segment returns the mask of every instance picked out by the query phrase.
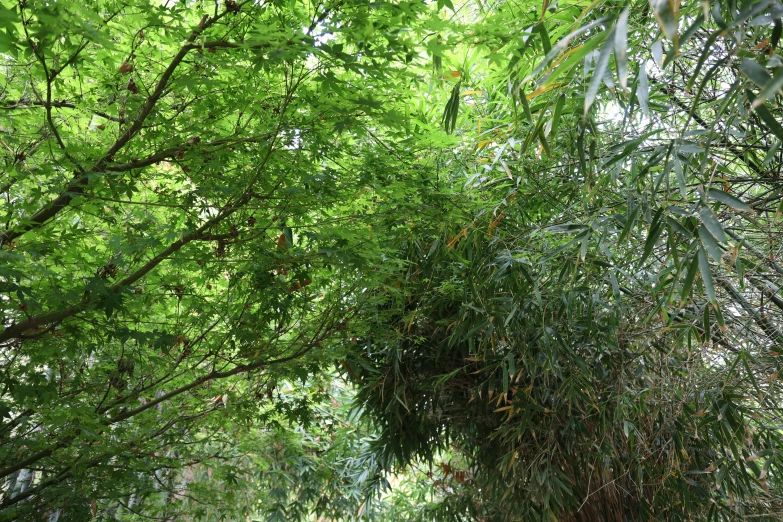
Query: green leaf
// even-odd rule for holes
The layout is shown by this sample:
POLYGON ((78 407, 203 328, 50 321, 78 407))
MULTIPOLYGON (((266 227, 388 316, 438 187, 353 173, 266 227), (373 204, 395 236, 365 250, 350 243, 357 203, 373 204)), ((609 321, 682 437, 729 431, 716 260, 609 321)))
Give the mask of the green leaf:
POLYGON ((666 219, 669 227, 673 230, 687 238, 693 238, 692 234, 684 227, 674 218, 668 215, 666 219))
POLYGON ((695 253, 694 253, 685 275, 680 293, 682 303, 684 304, 690 295, 695 277, 699 267, 699 256, 695 253))
POLYGON ((712 211, 708 206, 703 206, 699 213, 703 224, 714 238, 719 242, 723 243, 727 241, 727 238, 719 221, 712 211))
POLYGON ((783 70, 779 68, 775 70, 772 78, 765 83, 761 91, 752 103, 752 108, 755 109, 762 105, 766 101, 772 98, 778 94, 783 86, 783 70))
POLYGON ((569 233, 577 231, 585 231, 588 227, 587 225, 579 224, 560 224, 547 227, 543 229, 551 233, 569 233))
POLYGON ((680 193, 683 198, 687 198, 687 182, 685 178, 685 174, 683 165, 681 160, 679 156, 675 156, 674 162, 674 166, 675 174, 678 184, 680 191, 680 193))
POLYGON ((519 90, 519 95, 521 104, 522 104, 525 117, 531 125, 533 123, 533 119, 529 104, 526 96, 523 85, 519 90))
POLYGON ((722 314, 720 306, 717 304, 712 304, 713 308, 718 325, 720 330, 725 333, 726 329, 725 321, 722 314))
POLYGON ((720 262, 722 257, 722 251, 720 247, 714 237, 708 231, 702 223, 699 227, 698 233, 702 243, 716 262, 720 262))
POLYGON ((753 211, 752 207, 734 196, 718 189, 712 188, 708 192, 708 197, 721 202, 737 210, 744 211, 753 211))
POLYGON ((666 37, 671 40, 675 40, 678 30, 678 23, 674 5, 674 0, 650 0, 650 4, 657 20, 666 37))
POLYGON ((709 311, 711 306, 708 304, 704 306, 703 313, 703 319, 704 339, 705 343, 711 339, 711 328, 710 315, 709 311))
POLYGON ((547 53, 542 61, 522 80, 522 84, 526 84, 529 82, 543 70, 552 60, 564 50, 565 50, 572 39, 579 35, 589 31, 598 26, 606 22, 606 18, 601 18, 590 23, 570 33, 562 39, 547 53))
POLYGON ((708 298, 711 303, 716 303, 716 296, 712 276, 708 259, 704 249, 699 247, 698 252, 698 259, 700 272, 708 298))
POLYGON ((555 68, 547 77, 542 86, 548 86, 554 84, 557 79, 568 72, 576 65, 582 62, 586 55, 590 53, 606 40, 607 36, 607 32, 599 32, 587 42, 572 50, 566 59, 555 68))
POLYGON ((645 243, 643 254, 639 262, 639 266, 643 265, 644 261, 648 258, 664 229, 662 217, 664 208, 659 208, 654 216, 649 230, 647 239, 645 243))
POLYGON ((629 235, 631 231, 634 227, 637 216, 639 212, 640 207, 638 204, 634 204, 631 209, 630 208, 626 214, 626 218, 623 229, 618 239, 618 243, 622 243, 629 235))
POLYGON ((766 69, 757 62, 748 58, 744 58, 740 64, 740 69, 743 74, 760 87, 766 85, 771 80, 772 76, 766 69))
POLYGON ((640 109, 642 110, 642 113, 645 118, 649 118, 649 107, 648 103, 649 95, 649 89, 648 80, 645 63, 643 61, 639 66, 639 76, 638 85, 636 90, 636 94, 640 109))
POLYGON ((603 77, 607 70, 609 61, 613 47, 613 31, 607 39, 607 41, 603 46, 598 57, 591 81, 585 96, 584 114, 587 114, 595 99, 599 88, 603 81, 603 77))
POLYGON ((459 111, 460 95, 460 89, 461 81, 458 81, 453 88, 449 99, 446 105, 441 122, 447 134, 450 134, 454 131, 459 111))
POLYGON ((630 9, 626 7, 618 18, 615 30, 615 48, 614 50, 619 82, 623 90, 627 89, 627 81, 628 77, 627 60, 628 34, 628 21, 630 9))
POLYGON ((550 136, 556 136, 557 130, 559 126, 560 122, 562 109, 565 103, 566 98, 565 94, 561 94, 558 98, 555 107, 552 118, 552 124, 550 130, 550 136))
POLYGON ((778 138, 779 140, 783 140, 783 127, 773 115, 769 111, 765 104, 754 106, 754 110, 762 120, 778 138))
POLYGON ((537 27, 538 27, 538 31, 540 35, 543 48, 545 54, 550 52, 552 48, 549 36, 545 26, 544 22, 540 22, 537 27))

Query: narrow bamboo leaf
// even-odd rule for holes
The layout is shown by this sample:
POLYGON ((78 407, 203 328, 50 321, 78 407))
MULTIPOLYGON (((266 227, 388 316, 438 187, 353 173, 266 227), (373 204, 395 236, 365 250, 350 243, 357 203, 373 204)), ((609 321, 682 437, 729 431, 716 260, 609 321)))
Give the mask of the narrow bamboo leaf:
POLYGON ((524 91, 524 87, 520 87, 519 91, 520 101, 523 107, 525 117, 528 121, 531 125, 533 121, 532 115, 528 101, 526 95, 524 91))
POLYGON ((547 156, 551 156, 551 151, 543 129, 543 128, 539 127, 538 132, 538 134, 539 140, 547 156))
POLYGON ((615 271, 611 271, 613 272, 610 272, 610 280, 613 291, 613 293, 616 299, 620 299, 620 291, 618 281, 616 277, 615 271))
POLYGON ((707 249, 711 256, 716 262, 720 262, 722 255, 722 251, 720 247, 714 237, 709 232, 703 224, 699 228, 698 232, 703 245, 707 249))
POLYGON ((699 265, 699 257, 695 253, 692 257, 691 262, 687 270, 680 294, 681 294, 681 302, 684 303, 689 298, 692 288, 696 273, 698 269, 699 265))
POLYGON ((783 87, 783 72, 779 67, 773 74, 773 76, 764 86, 756 98, 752 103, 752 108, 756 109, 758 107, 763 104, 766 100, 774 98, 780 91, 781 87, 783 87))
POLYGON ((569 50, 563 58, 566 58, 561 62, 559 59, 556 63, 557 67, 547 76, 546 81, 541 85, 547 86, 552 84, 561 76, 571 70, 574 66, 582 61, 588 53, 592 52, 596 48, 606 39, 607 32, 600 32, 584 44, 569 50))
POLYGON ((708 298, 711 303, 716 303, 716 299, 714 286, 711 272, 708 259, 704 249, 700 248, 698 251, 699 268, 708 298))
POLYGON ((544 23, 542 22, 538 24, 538 31, 541 37, 542 44, 543 48, 545 54, 550 52, 552 49, 552 47, 549 36, 544 23))
POLYGON ((589 31, 598 26, 606 22, 606 18, 601 18, 574 31, 563 38, 547 53, 541 63, 538 64, 534 70, 523 79, 522 83, 526 84, 542 71, 556 56, 565 49, 573 38, 579 35, 589 31))
POLYGON ((622 12, 618 19, 615 30, 615 58, 617 67, 618 77, 620 85, 623 90, 627 90, 627 83, 628 73, 627 66, 628 26, 629 9, 627 6, 622 12))
POLYGON ((611 43, 613 39, 610 35, 600 52, 593 75, 585 97, 584 115, 587 114, 595 99, 603 77, 607 69, 612 49, 611 43))
POLYGON ((675 156, 674 163, 675 176, 676 176, 681 195, 683 198, 687 198, 687 185, 685 177, 684 168, 681 161, 679 157, 675 156))
POLYGON ((649 89, 647 73, 645 64, 642 62, 639 66, 639 82, 636 94, 642 113, 645 118, 649 118, 649 107, 648 103, 649 95, 649 89))
POLYGON ((754 107, 754 110, 761 119, 780 140, 783 140, 783 127, 772 114, 768 111, 766 104, 762 104, 754 107))
POLYGON ((642 266, 651 253, 661 234, 664 228, 662 218, 664 208, 659 208, 654 216, 649 230, 642 257, 639 262, 639 266, 642 266))
POLYGON ((713 310, 720 330, 724 333, 726 332, 726 328, 725 321, 722 314, 720 306, 717 303, 713 305, 713 310))
POLYGON ((618 243, 622 243, 628 236, 633 228, 639 209, 639 205, 635 205, 630 211, 627 218, 625 223, 624 228, 618 239, 618 243))
POLYGON ((680 234, 688 238, 693 238, 692 234, 675 219, 668 215, 666 219, 668 225, 670 229, 675 231, 680 234))
POLYGON ((693 73, 686 86, 686 90, 690 91, 700 74, 702 68, 708 57, 713 56, 711 49, 717 38, 721 36, 722 32, 723 31, 717 30, 711 33, 702 47, 702 52, 693 73))
POLYGON ((613 164, 624 159, 637 150, 639 146, 650 134, 645 134, 640 138, 619 144, 613 147, 609 150, 616 150, 619 145, 623 147, 621 152, 612 156, 599 167, 602 169, 606 169, 613 164))
POLYGON ((550 226, 543 229, 551 233, 568 233, 578 231, 583 231, 588 228, 587 225, 577 224, 562 224, 550 226))
POLYGON ((459 110, 460 94, 460 89, 461 81, 458 81, 453 88, 451 95, 446 105, 442 119, 442 123, 447 134, 449 134, 454 131, 459 110))
POLYGON ((749 79, 758 86, 761 87, 767 84, 771 80, 772 76, 764 67, 754 60, 744 58, 740 64, 740 71, 749 79))
POLYGON ((719 221, 712 211, 708 206, 703 206, 699 213, 701 218, 702 223, 706 226, 707 230, 712 234, 715 239, 722 243, 727 241, 727 238, 719 221))
POLYGON ((565 94, 561 94, 559 97, 554 110, 552 120, 552 124, 550 130, 550 135, 555 137, 560 122, 561 114, 565 101, 565 94))
POLYGON ((582 242, 580 251, 580 255, 581 261, 584 261, 586 257, 588 249, 589 239, 591 235, 589 232, 582 240, 582 242))
POLYGON ((767 167, 776 157, 781 144, 781 140, 778 140, 768 149, 762 162, 762 167, 767 167))
POLYGON ((708 191, 708 198, 719 201, 737 210, 744 211, 753 211, 752 207, 734 196, 718 189, 712 188, 708 191))
POLYGON ((674 5, 674 0, 650 0, 650 3, 657 20, 667 38, 674 40, 678 31, 678 23, 674 5))
POLYGON ((780 40, 781 34, 783 34, 783 23, 781 23, 781 18, 774 19, 774 25, 772 35, 771 34, 770 44, 773 49, 777 49, 778 44, 780 40))
POLYGON ((654 62, 658 67, 662 67, 663 63, 664 55, 662 41, 657 39, 651 46, 651 53, 653 57, 654 62))
POLYGON ((694 20, 690 27, 683 32, 680 38, 680 44, 686 44, 690 39, 698 30, 703 24, 705 20, 705 16, 702 12, 694 20))
POLYGON ((588 176, 584 147, 584 138, 585 128, 581 127, 577 136, 577 142, 576 142, 579 161, 579 165, 581 174, 586 178, 588 176))
POLYGON ((710 305, 705 305, 703 311, 703 319, 704 341, 706 342, 711 339, 710 316, 710 305))

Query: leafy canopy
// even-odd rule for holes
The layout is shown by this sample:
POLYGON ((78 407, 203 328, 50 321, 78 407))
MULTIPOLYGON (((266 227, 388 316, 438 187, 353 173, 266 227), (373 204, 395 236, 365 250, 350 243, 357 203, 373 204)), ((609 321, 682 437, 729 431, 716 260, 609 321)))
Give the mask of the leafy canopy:
POLYGON ((0 473, 4 481, 0 520, 199 519, 574 520, 775 520, 781 509, 780 355, 783 342, 779 220, 783 207, 779 181, 782 5, 775 1, 657 2, 368 2, 356 1, 4 2, 0 6, 2 180, 0 228, 0 473))

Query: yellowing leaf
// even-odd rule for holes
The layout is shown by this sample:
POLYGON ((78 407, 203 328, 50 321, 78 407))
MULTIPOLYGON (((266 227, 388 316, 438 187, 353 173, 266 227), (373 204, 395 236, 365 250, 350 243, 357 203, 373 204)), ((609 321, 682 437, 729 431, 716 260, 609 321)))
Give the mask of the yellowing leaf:
POLYGON ((526 99, 530 100, 554 88, 556 88, 562 85, 562 83, 556 83, 549 85, 540 87, 537 89, 526 95, 526 99))

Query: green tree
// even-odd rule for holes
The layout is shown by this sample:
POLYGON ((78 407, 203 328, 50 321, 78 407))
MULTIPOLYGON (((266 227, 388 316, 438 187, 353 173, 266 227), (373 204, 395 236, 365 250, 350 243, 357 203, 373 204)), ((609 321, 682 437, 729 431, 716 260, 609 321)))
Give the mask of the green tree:
MULTIPOLYGON (((49 517, 71 520, 140 514, 164 519, 176 516, 194 498, 193 514, 253 512, 256 500, 240 505, 226 495, 250 469, 242 450, 275 437, 294 438, 293 426, 309 426, 330 382, 355 309, 346 299, 363 282, 357 275, 377 253, 379 243, 367 227, 373 198, 382 197, 391 177, 371 164, 376 156, 390 154, 378 141, 404 132, 402 104, 411 75, 405 64, 433 11, 420 1, 370 6, 364 1, 312 2, 112 2, 36 2, 2 3, 2 182, 0 375, 0 476, 5 482, 0 514, 3 520, 49 517), (196 485, 183 492, 183 484, 213 468, 214 485, 196 485)), ((316 509, 312 490, 300 510, 316 509)), ((407 164, 400 150, 394 162, 407 164)))

